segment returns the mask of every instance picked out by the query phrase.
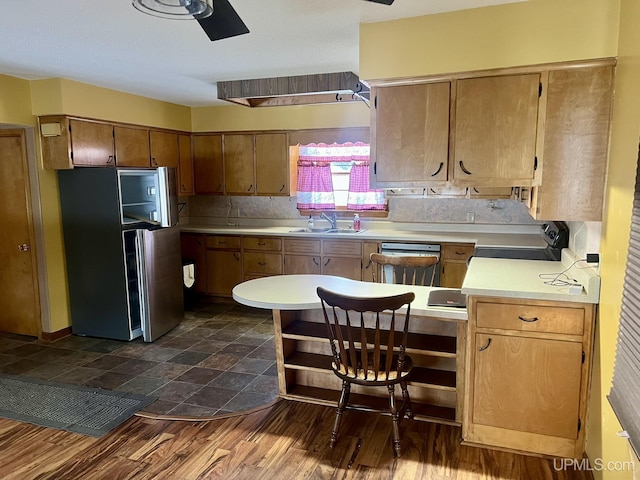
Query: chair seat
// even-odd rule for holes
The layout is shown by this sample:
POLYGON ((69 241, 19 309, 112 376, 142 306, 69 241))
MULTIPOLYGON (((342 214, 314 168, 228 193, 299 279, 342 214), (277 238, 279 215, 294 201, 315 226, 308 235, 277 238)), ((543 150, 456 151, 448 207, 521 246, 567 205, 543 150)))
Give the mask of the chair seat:
MULTIPOLYGON (((343 364, 338 365, 334 360, 331 365, 335 374, 344 379, 355 381, 362 384, 377 385, 385 385, 391 383, 397 383, 407 381, 412 368, 412 361, 410 357, 405 355, 403 368, 401 372, 397 372, 397 357, 395 354, 392 360, 392 368, 388 373, 382 368, 378 373, 377 379, 372 364, 367 369, 359 368, 354 368, 350 366, 346 368, 343 364)), ((384 365, 385 361, 384 356, 381 360, 381 365, 384 365)))

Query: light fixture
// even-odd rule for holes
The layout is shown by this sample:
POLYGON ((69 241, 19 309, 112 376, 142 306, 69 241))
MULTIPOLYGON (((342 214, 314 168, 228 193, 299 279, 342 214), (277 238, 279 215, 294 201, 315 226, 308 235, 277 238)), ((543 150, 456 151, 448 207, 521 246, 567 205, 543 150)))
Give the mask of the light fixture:
POLYGON ((158 17, 171 19, 186 20, 200 19, 208 17, 213 14, 213 0, 132 0, 132 5, 138 10, 144 13, 158 17))

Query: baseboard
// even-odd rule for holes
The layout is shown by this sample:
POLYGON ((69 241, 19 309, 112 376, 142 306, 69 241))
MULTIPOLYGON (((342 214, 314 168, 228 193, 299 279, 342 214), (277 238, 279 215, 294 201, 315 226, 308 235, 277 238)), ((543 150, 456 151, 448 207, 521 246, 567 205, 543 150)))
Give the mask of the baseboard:
POLYGON ((71 327, 66 327, 66 328, 53 332, 41 332, 41 340, 45 342, 53 342, 69 336, 73 333, 71 327))

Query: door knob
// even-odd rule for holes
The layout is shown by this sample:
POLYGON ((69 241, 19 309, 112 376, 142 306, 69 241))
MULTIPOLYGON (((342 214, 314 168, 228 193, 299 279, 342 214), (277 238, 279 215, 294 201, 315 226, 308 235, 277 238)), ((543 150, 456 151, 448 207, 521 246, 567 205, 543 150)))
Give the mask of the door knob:
POLYGON ((18 247, 19 251, 28 251, 30 250, 30 246, 28 244, 24 243, 25 244, 20 244, 18 247))

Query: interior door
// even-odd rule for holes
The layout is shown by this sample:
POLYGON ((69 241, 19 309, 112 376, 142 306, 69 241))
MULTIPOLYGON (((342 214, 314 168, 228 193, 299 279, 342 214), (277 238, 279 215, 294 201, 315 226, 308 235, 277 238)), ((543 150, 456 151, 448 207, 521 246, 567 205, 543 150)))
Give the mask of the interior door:
POLYGON ((0 331, 33 336, 37 336, 40 331, 40 311, 34 242, 27 163, 25 134, 23 130, 0 130, 0 221, 3 226, 0 230, 0 309, 0 331))

